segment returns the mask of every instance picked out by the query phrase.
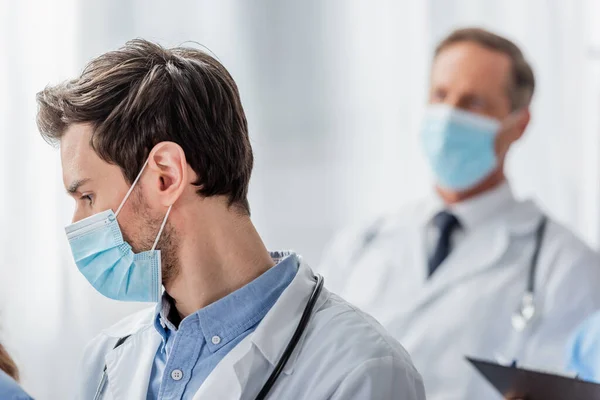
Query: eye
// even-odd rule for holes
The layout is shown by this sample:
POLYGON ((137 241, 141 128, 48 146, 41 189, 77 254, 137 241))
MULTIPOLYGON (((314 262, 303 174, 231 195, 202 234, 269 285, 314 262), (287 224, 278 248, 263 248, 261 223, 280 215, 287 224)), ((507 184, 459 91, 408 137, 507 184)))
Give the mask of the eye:
POLYGON ((485 100, 481 98, 477 97, 473 97, 471 100, 468 108, 475 111, 481 111, 485 110, 486 104, 485 100))
POLYGON ((443 102, 447 95, 446 90, 439 88, 435 88, 431 93, 430 98, 431 102, 437 103, 442 102, 443 102))
POLYGON ((80 197, 81 202, 82 201, 87 202, 89 206, 92 206, 93 204, 93 198, 92 194, 85 194, 80 197))

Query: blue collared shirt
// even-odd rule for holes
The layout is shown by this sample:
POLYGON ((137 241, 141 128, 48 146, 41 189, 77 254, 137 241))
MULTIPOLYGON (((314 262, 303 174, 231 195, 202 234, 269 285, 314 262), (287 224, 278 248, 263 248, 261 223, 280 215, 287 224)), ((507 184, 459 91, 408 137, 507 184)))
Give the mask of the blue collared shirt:
POLYGON ((236 291, 184 318, 177 329, 168 319, 172 306, 172 301, 166 293, 158 306, 154 326, 163 339, 157 351, 150 378, 147 399, 191 399, 204 381, 226 354, 255 329, 296 275, 299 264, 298 257, 292 253, 271 253, 272 258, 279 263, 251 282, 236 291))
POLYGON ((9 376, 0 369, 0 399, 5 400, 32 400, 32 398, 9 376))

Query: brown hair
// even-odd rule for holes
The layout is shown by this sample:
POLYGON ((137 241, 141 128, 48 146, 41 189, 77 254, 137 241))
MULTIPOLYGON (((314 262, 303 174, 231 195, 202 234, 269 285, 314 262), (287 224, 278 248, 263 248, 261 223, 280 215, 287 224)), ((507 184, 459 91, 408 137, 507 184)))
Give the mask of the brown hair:
POLYGON ((18 369, 16 365, 7 352, 4 347, 0 343, 0 369, 17 381, 19 380, 19 373, 18 369))
POLYGON ((535 84, 534 74, 531 67, 524 57, 521 51, 512 41, 488 31, 480 28, 462 28, 454 31, 448 36, 440 42, 435 51, 435 57, 443 50, 452 45, 461 42, 473 42, 485 48, 500 52, 508 56, 512 62, 511 77, 511 85, 508 93, 513 110, 528 106, 530 103, 534 92, 535 84))
POLYGON ((201 50, 183 47, 167 49, 146 40, 137 39, 126 43, 122 48, 99 56, 86 66, 80 77, 55 86, 49 86, 36 95, 39 108, 37 119, 38 128, 47 141, 56 145, 69 125, 76 123, 90 123, 94 129, 91 146, 102 159, 119 166, 129 183, 133 182, 152 148, 163 140, 177 142, 184 150, 188 163, 198 176, 197 193, 203 196, 224 195, 229 197, 230 205, 237 205, 244 213, 250 213, 247 197, 249 181, 253 165, 253 156, 248 134, 247 122, 235 81, 220 62, 201 50))

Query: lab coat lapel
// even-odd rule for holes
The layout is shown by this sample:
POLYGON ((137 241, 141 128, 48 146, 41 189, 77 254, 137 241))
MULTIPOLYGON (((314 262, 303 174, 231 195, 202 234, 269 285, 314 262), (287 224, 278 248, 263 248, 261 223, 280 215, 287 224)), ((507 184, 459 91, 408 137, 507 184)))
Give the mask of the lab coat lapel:
POLYGON ((154 359, 161 339, 158 333, 151 326, 145 330, 137 334, 130 336, 122 345, 108 353, 105 358, 107 370, 108 384, 106 389, 112 396, 114 400, 141 399, 146 398, 151 371, 154 363, 154 359))
POLYGON ((469 234, 461 244, 456 248, 428 281, 429 285, 424 297, 434 298, 450 287, 490 268, 498 266, 499 262, 508 250, 513 237, 533 234, 539 222, 542 215, 533 202, 528 202, 517 203, 503 214, 501 218, 497 218, 480 229, 469 234))
POLYGON ((217 365, 203 383, 199 389, 194 395, 193 400, 209 399, 222 399, 227 400, 240 399, 243 391, 243 383, 246 383, 250 373, 250 367, 252 363, 253 354, 252 349, 251 334, 245 338, 228 353, 217 365))
MULTIPOLYGON (((449 256, 434 274, 428 279, 426 275, 427 267, 426 258, 422 256, 421 273, 425 280, 421 293, 416 299, 411 308, 414 312, 434 301, 452 286, 467 279, 472 276, 494 266, 507 250, 509 245, 509 232, 504 222, 499 221, 490 224, 479 231, 471 233, 449 256)), ((423 247, 420 247, 421 254, 425 254, 423 247)))
POLYGON ((410 275, 415 277, 419 287, 422 287, 423 285, 428 283, 428 262, 426 240, 426 231, 423 226, 426 226, 426 222, 424 221, 414 227, 415 231, 412 236, 413 241, 409 242, 413 256, 412 257, 413 262, 408 265, 407 267, 411 268, 410 275))
MULTIPOLYGON (((273 368, 279 360, 298 325, 302 315, 316 284, 313 271, 300 257, 300 264, 296 276, 258 326, 253 336, 252 340, 257 349, 268 361, 273 368)), ((303 335, 283 370, 283 374, 292 374, 295 362, 302 345, 305 336, 303 335)), ((313 309, 313 315, 321 308, 329 296, 329 291, 323 289, 313 309)))
MULTIPOLYGON (((258 326, 255 331, 244 339, 226 355, 207 378, 194 396, 192 400, 211 399, 239 399, 246 395, 251 395, 245 389, 251 381, 253 389, 259 381, 259 388, 266 381, 292 336, 296 328, 306 304, 315 285, 314 274, 306 264, 301 261, 296 276, 258 326)), ((291 374, 299 351, 304 340, 300 340, 283 370, 283 374, 291 374)), ((313 313, 323 305, 328 295, 324 289, 316 304, 313 313)))

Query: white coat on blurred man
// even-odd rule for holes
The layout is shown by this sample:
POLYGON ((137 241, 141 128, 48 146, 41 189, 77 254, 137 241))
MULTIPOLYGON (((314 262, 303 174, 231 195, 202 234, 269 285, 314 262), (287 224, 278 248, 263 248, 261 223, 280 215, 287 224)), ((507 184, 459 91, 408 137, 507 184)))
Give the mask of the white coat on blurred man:
POLYGON ((429 103, 421 133, 421 143, 436 179, 435 189, 428 198, 364 225, 343 231, 326 250, 321 269, 332 289, 374 316, 407 348, 423 377, 428 400, 500 398, 463 358, 468 355, 495 360, 518 361, 524 365, 553 370, 563 369, 565 365, 565 346, 573 328, 600 305, 600 261, 597 255, 572 233, 551 219, 541 228, 545 213, 531 201, 516 201, 504 174, 504 161, 511 146, 522 137, 530 118, 529 107, 534 89, 534 75, 518 47, 508 40, 481 29, 462 29, 451 34, 437 47, 431 73, 429 103), (525 297, 537 236, 542 236, 534 283, 533 305, 535 312, 531 319, 517 318, 517 312, 531 313, 532 308, 525 297))

